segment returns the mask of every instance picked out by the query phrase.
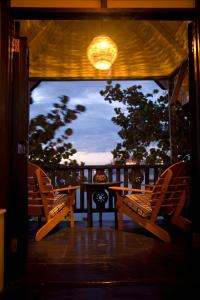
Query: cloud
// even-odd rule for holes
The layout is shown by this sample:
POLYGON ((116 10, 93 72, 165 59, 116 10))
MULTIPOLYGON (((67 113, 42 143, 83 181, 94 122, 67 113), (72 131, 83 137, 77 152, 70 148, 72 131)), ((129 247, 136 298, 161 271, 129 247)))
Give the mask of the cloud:
POLYGON ((109 164, 111 163, 113 158, 111 153, 109 152, 77 152, 76 154, 71 157, 71 159, 76 159, 79 163, 81 162, 85 162, 86 165, 100 165, 109 164))
POLYGON ((110 151, 114 149, 116 145, 120 140, 119 136, 118 136, 117 132, 119 129, 111 122, 107 124, 99 124, 95 124, 92 128, 92 124, 86 124, 87 126, 78 127, 74 129, 74 134, 69 138, 69 142, 71 142, 77 151, 88 151, 92 152, 99 151, 110 151))
MULTIPOLYGON (((60 96, 65 95, 70 97, 69 107, 74 108, 77 104, 81 104, 86 107, 86 111, 78 115, 78 118, 66 126, 72 128, 74 133, 67 141, 73 144, 73 147, 79 152, 71 158, 86 162, 88 164, 103 164, 110 163, 112 159, 111 151, 115 148, 116 144, 121 141, 117 133, 121 129, 110 120, 115 114, 114 107, 122 106, 117 102, 109 103, 98 93, 106 87, 106 81, 82 81, 52 82, 43 82, 33 91, 32 96, 34 103, 30 107, 30 117, 32 118, 40 113, 45 114, 49 112, 52 108, 52 104, 56 102, 60 96)), ((123 90, 124 89, 133 85, 142 85, 144 93, 151 92, 156 88, 159 89, 156 83, 152 81, 119 81, 123 90)), ((59 133, 63 133, 61 129, 59 133)))

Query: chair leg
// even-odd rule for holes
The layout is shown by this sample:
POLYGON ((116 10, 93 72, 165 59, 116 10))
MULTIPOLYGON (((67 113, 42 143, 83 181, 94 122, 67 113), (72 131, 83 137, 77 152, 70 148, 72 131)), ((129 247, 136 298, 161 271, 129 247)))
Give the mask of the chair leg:
POLYGON ((190 231, 191 227, 191 223, 190 220, 187 219, 182 216, 181 215, 183 209, 185 204, 186 198, 185 192, 182 196, 181 201, 180 199, 179 204, 176 209, 170 220, 171 223, 177 226, 181 229, 185 231, 190 231))
POLYGON ((189 232, 191 229, 191 221, 181 216, 180 216, 176 218, 171 217, 173 218, 170 220, 172 224, 176 225, 177 226, 181 229, 187 232, 189 232))
POLYGON ((117 221, 118 225, 117 223, 118 230, 123 230, 123 212, 121 208, 119 206, 118 208, 117 217, 117 221))
POLYGON ((162 228, 154 223, 150 222, 152 221, 147 221, 145 225, 143 227, 165 242, 171 242, 171 240, 170 236, 167 231, 166 231, 162 228))
POLYGON ((117 203, 116 201, 117 215, 117 229, 119 230, 123 230, 123 216, 122 201, 121 192, 117 191, 116 190, 117 203))
POLYGON ((150 232, 158 237, 162 240, 166 242, 170 242, 171 240, 171 239, 168 233, 162 228, 153 222, 149 219, 146 219, 142 217, 136 213, 126 205, 124 203, 121 209, 121 210, 135 222, 150 232))
POLYGON ((61 222, 62 222, 64 218, 68 212, 68 207, 64 208, 53 217, 46 222, 48 223, 46 223, 37 231, 35 239, 36 241, 40 241, 55 227, 61 222))
POLYGON ((75 224, 74 223, 74 215, 73 208, 71 208, 70 211, 70 228, 74 228, 75 224))

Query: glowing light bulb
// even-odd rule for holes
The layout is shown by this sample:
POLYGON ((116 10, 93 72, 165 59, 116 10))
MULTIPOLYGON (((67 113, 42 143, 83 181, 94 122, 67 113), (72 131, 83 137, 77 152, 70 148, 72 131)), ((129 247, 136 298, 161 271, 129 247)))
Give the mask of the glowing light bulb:
POLYGON ((112 40, 110 37, 101 35, 96 37, 95 37, 90 44, 87 49, 87 55, 89 60, 93 66, 97 69, 102 70, 106 70, 110 69, 110 68, 116 59, 117 57, 118 49, 116 45, 112 40))

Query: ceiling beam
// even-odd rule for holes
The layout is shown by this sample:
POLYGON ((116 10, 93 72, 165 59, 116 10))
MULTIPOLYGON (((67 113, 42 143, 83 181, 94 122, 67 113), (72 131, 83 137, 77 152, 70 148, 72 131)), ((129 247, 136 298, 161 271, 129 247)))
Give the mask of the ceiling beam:
POLYGON ((11 0, 11 7, 55 7, 59 7, 64 8, 71 7, 75 8, 86 7, 98 7, 100 6, 105 8, 105 6, 102 6, 102 3, 109 7, 118 8, 155 8, 170 8, 174 7, 179 8, 191 8, 195 6, 195 0, 150 0, 152 1, 146 0, 91 0, 76 0, 72 1, 68 0, 27 0, 11 0))
POLYGON ((29 91, 31 92, 37 87, 38 87, 41 82, 40 80, 34 81, 30 81, 29 79, 29 91))
POLYGON ((168 90, 169 86, 168 81, 168 79, 164 79, 166 80, 162 79, 160 80, 154 80, 157 85, 163 90, 168 90))
POLYGON ((87 20, 91 19, 101 20, 102 18, 111 19, 124 19, 147 20, 192 20, 198 13, 195 8, 187 9, 150 9, 152 8, 144 9, 112 9, 108 8, 90 9, 76 9, 54 8, 37 8, 17 7, 13 7, 10 11, 11 15, 13 19, 28 20, 26 19, 43 20, 80 20, 82 19, 87 20))
POLYGON ((177 78, 172 94, 170 101, 170 105, 176 105, 180 91, 182 83, 187 73, 187 71, 188 61, 186 60, 181 66, 179 72, 177 76, 177 78))
POLYGON ((107 8, 107 0, 101 0, 101 8, 107 8))

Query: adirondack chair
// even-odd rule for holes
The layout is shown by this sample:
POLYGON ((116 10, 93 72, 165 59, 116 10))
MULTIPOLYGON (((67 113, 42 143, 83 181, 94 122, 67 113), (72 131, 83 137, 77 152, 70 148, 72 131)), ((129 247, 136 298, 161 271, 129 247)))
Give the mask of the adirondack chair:
POLYGON ((80 186, 74 186, 57 189, 54 189, 51 183, 50 179, 47 175, 40 167, 30 162, 28 164, 28 215, 32 217, 37 217, 40 219, 46 220, 45 221, 44 225, 37 231, 35 239, 36 241, 40 241, 42 239, 54 228, 61 222, 65 219, 70 220, 70 227, 74 227, 74 211, 75 197, 76 191, 80 186))
POLYGON ((185 206, 186 201, 188 198, 189 182, 189 178, 187 175, 187 167, 185 162, 181 161, 172 165, 163 172, 151 189, 139 189, 120 187, 111 187, 109 188, 115 190, 117 198, 117 202, 116 204, 118 212, 118 229, 123 230, 123 214, 127 215, 134 221, 152 233, 165 242, 170 242, 171 238, 168 232, 158 224, 157 220, 159 216, 163 216, 173 224, 176 225, 184 230, 190 230, 190 221, 181 215, 185 206))

